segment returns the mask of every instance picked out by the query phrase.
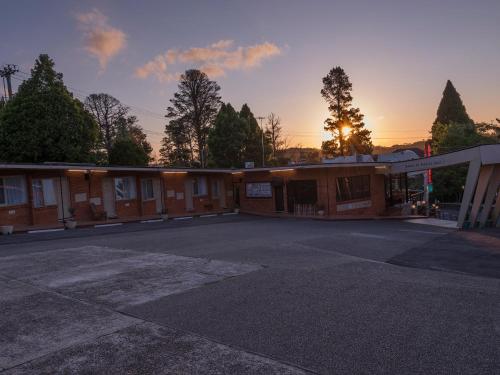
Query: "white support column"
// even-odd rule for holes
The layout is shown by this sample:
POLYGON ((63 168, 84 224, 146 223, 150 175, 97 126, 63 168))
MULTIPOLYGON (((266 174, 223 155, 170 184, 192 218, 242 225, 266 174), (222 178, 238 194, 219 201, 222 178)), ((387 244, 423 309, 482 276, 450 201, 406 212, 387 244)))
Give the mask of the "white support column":
POLYGON ((470 161, 468 169, 467 177, 458 218, 457 225, 458 228, 463 228, 468 209, 473 197, 476 185, 480 170, 481 165, 481 161, 479 158, 470 161))
POLYGON ((493 226, 500 227, 500 219, 499 221, 500 213, 500 196, 497 196, 497 198, 494 209, 493 210, 492 216, 493 226))
POLYGON ((475 228, 476 221, 484 198, 494 169, 494 165, 489 165, 481 167, 473 202, 471 210, 470 217, 471 228, 475 228))
MULTIPOLYGON (((479 220, 479 225, 482 229, 486 225, 489 215, 492 210, 492 205, 500 185, 500 165, 495 165, 494 170, 492 174, 484 202, 483 210, 480 215, 479 220)), ((495 225, 496 221, 495 219, 492 225, 495 225)), ((497 204, 500 202, 500 198, 498 201, 497 199, 497 204)), ((494 215, 494 209, 493 211, 493 217, 494 215)))

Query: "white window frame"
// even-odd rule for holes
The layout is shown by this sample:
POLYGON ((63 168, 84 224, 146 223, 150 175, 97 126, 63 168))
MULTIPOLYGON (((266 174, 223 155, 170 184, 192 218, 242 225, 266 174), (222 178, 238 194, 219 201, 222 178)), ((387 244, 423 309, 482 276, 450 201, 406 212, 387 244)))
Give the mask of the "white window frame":
POLYGON ((207 196, 208 194, 207 184, 207 180, 206 176, 199 176, 192 179, 193 186, 193 196, 196 197, 207 196))
POLYGON ((145 201, 151 201, 156 199, 154 192, 154 182, 152 178, 145 178, 141 180, 141 186, 142 200, 145 201), (150 189, 151 196, 149 196, 145 195, 150 191, 148 191, 148 187, 145 185, 150 182, 150 186, 151 190, 150 189))
POLYGON ((136 181, 135 177, 131 176, 127 176, 123 177, 114 177, 115 196, 116 201, 125 201, 132 200, 136 199, 136 181), (121 191, 118 187, 121 180, 124 189, 128 188, 128 191, 124 190, 122 196, 119 195, 119 191, 121 191))
POLYGON ((56 189, 54 185, 54 178, 36 178, 32 180, 32 186, 31 186, 33 194, 33 207, 38 208, 49 207, 58 205, 56 194, 56 189), (38 203, 35 199, 36 194, 35 191, 35 187, 41 189, 41 202, 38 203))
POLYGON ((27 196, 26 179, 24 175, 12 175, 10 176, 4 176, 0 177, 0 185, 2 188, 2 192, 4 203, 0 202, 0 207, 14 206, 26 204, 27 202, 27 196), (20 182, 20 186, 15 186, 21 188, 22 199, 18 202, 9 202, 9 195, 7 192, 6 186, 9 187, 9 184, 5 181, 9 179, 18 179, 20 182))

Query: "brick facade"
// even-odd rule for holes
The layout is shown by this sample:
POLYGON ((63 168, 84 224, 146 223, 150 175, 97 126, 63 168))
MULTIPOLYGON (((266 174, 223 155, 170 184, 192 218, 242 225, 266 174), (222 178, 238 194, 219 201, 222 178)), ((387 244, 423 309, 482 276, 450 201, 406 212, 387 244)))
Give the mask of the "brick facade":
POLYGON ((320 165, 316 168, 299 168, 265 170, 223 171, 218 172, 185 170, 170 171, 166 170, 130 169, 111 168, 94 170, 90 169, 73 170, 64 168, 47 170, 32 168, 0 170, 0 177, 15 176, 22 176, 26 185, 26 203, 22 204, 0 206, 0 225, 12 225, 19 227, 61 225, 64 210, 64 219, 68 217, 68 207, 74 208, 74 219, 81 223, 95 221, 101 212, 107 212, 105 207, 112 207, 115 211, 116 218, 126 220, 155 217, 165 209, 170 217, 215 212, 233 209, 239 197, 239 207, 242 212, 261 214, 275 214, 277 210, 276 203, 276 187, 282 186, 284 214, 290 213, 287 185, 292 181, 303 180, 315 180, 317 200, 314 206, 314 216, 321 208, 327 217, 357 216, 362 217, 384 215, 386 211, 385 198, 384 174, 377 174, 374 166, 347 167, 341 166, 333 168, 320 165), (370 175, 370 197, 361 201, 337 202, 336 187, 336 178, 361 175, 370 175), (52 179, 58 203, 34 208, 32 184, 34 179, 52 179), (135 187, 135 197, 116 201, 115 178, 131 177, 135 187), (273 185, 271 197, 255 198, 246 197, 246 184, 252 182, 269 182, 273 185), (143 201, 142 188, 142 179, 153 179, 155 196, 143 201), (193 179, 201 178, 205 185, 201 195, 195 195, 193 189, 193 179), (67 179, 67 189, 63 186, 67 179), (91 210, 91 202, 95 209, 91 210), (232 196, 239 192, 239 196, 232 196))

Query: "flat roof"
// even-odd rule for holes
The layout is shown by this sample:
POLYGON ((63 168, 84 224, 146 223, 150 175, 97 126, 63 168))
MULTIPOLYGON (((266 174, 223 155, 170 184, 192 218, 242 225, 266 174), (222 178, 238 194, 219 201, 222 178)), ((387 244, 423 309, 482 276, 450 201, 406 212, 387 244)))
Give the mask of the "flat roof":
POLYGON ((482 164, 495 164, 500 163, 500 144, 494 144, 490 145, 480 145, 444 154, 428 157, 395 162, 361 162, 347 163, 343 162, 335 163, 303 164, 274 167, 240 168, 236 169, 228 168, 174 168, 154 166, 137 167, 131 166, 101 166, 89 164, 69 163, 0 163, 0 170, 51 170, 74 171, 96 171, 139 172, 176 173, 230 173, 234 174, 258 172, 267 172, 306 169, 341 168, 364 167, 371 167, 388 168, 387 172, 401 173, 404 172, 410 172, 465 163, 475 159, 480 159, 482 164))

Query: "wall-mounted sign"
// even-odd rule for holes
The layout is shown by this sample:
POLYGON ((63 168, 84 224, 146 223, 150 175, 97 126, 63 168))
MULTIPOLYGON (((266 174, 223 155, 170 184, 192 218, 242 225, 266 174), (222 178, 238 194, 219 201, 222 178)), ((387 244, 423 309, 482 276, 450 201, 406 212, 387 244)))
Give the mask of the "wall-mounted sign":
POLYGON ((87 194, 85 193, 77 193, 74 195, 74 199, 76 203, 83 202, 87 201, 87 194))
POLYGON ((272 190, 271 183, 269 182, 256 182, 252 183, 247 183, 246 186, 246 196, 250 198, 268 198, 272 197, 272 190))
POLYGON ((167 190, 167 198, 174 198, 175 196, 175 190, 167 190))
POLYGON ((91 197, 89 200, 89 202, 97 206, 101 205, 101 198, 99 197, 91 197))
POLYGON ((180 192, 176 193, 176 199, 179 200, 183 200, 184 198, 184 194, 183 192, 180 192))

